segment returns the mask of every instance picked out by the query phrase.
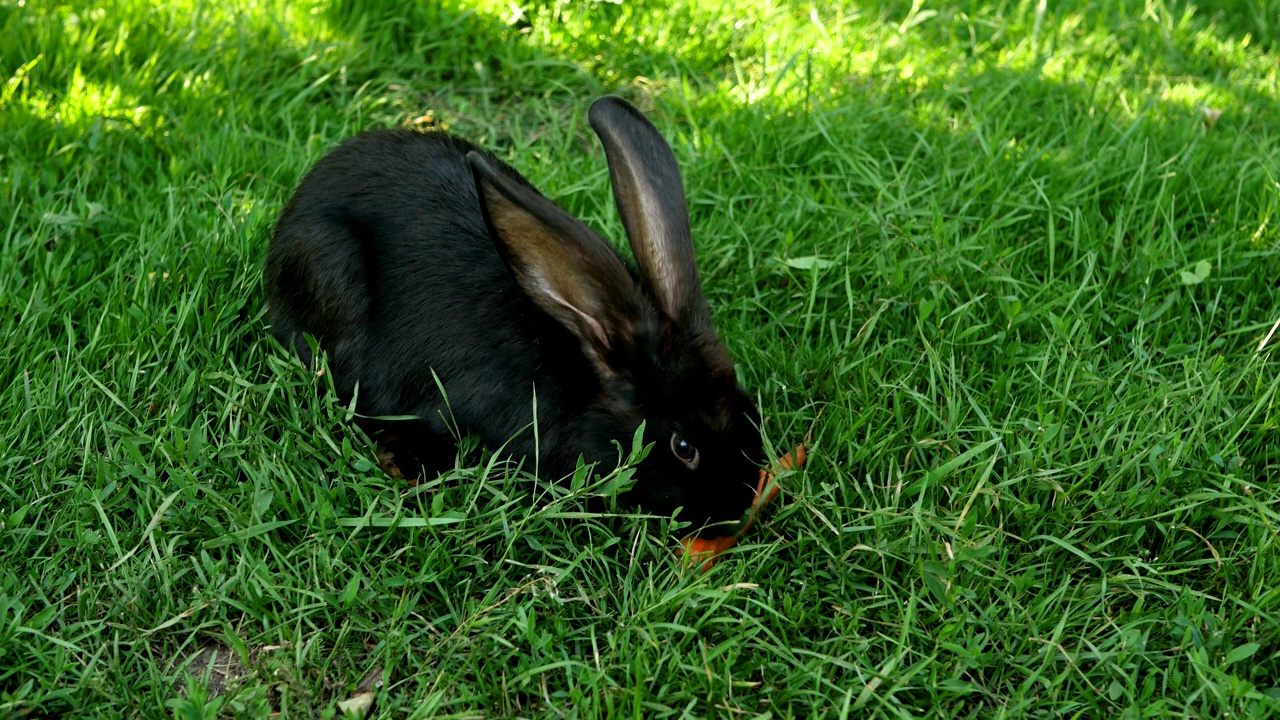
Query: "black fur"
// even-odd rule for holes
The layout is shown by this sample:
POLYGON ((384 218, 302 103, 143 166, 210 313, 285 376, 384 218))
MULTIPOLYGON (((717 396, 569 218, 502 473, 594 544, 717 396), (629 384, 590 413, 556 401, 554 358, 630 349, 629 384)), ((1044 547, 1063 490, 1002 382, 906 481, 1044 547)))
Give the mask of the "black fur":
MULTIPOLYGON (((633 247, 646 253, 649 266, 679 264, 677 281, 642 277, 600 238, 536 192, 514 169, 470 143, 441 133, 389 130, 359 134, 332 151, 306 176, 279 218, 264 269, 272 332, 311 363, 303 333, 312 334, 328 355, 335 386, 346 401, 359 383, 357 410, 364 415, 414 415, 419 423, 394 423, 397 463, 417 461, 425 472, 439 471, 452 460, 449 424, 455 422, 534 468, 534 435, 530 430, 535 390, 538 410, 538 473, 555 480, 572 472, 580 455, 608 470, 619 459, 613 440, 626 447, 643 419, 653 450, 640 467, 631 499, 650 512, 669 514, 678 506, 695 528, 736 520, 751 503, 762 455, 758 412, 735 380, 732 365, 708 318, 687 236, 687 217, 672 218, 687 237, 631 237, 633 247), (699 448, 700 464, 691 471, 669 448, 675 430, 699 448), (543 293, 547 272, 560 284, 543 293), (441 397, 433 371, 449 398, 441 397), (564 297, 578 310, 565 310, 564 297)), ((609 163, 661 168, 664 187, 675 170, 670 150, 643 116, 617 98, 605 98, 592 107, 592 123, 603 136, 641 137, 642 154, 609 148, 609 163)), ((664 212, 685 213, 678 173, 673 186, 657 192, 664 212)), ((619 198, 628 232, 636 234, 637 212, 619 198)), ((656 192, 641 185, 626 188, 632 195, 656 192)), ((702 532, 710 537, 725 532, 725 525, 702 532)))

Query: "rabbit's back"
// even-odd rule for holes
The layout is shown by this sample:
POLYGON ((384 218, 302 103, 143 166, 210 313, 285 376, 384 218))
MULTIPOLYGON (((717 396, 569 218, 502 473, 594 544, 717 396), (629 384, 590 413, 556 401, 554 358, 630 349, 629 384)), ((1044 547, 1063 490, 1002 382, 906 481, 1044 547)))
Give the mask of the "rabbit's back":
MULTIPOLYGON (((273 334, 310 360, 303 333, 314 335, 328 355, 338 393, 346 400, 359 382, 358 411, 371 415, 417 415, 439 432, 448 432, 443 415, 501 445, 531 422, 535 382, 544 447, 549 434, 574 433, 576 423, 555 422, 589 403, 596 390, 591 369, 572 334, 538 310, 516 286, 489 236, 466 153, 480 149, 448 134, 393 130, 359 134, 330 153, 305 178, 279 218, 267 260, 265 278, 273 334), (448 393, 447 408, 435 378, 448 393)), ((520 176, 490 155, 491 162, 522 182, 520 176)))

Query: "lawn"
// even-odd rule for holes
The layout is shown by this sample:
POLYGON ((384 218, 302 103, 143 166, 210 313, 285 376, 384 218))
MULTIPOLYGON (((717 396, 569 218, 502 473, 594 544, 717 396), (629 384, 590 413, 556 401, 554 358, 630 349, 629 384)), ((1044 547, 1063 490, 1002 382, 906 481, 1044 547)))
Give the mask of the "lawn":
POLYGON ((1273 0, 1018 2, 635 0, 170 1, 0 2, 0 717, 333 717, 377 691, 369 717, 1275 717, 1280 710, 1280 2, 1273 0), (618 476, 558 486, 504 466, 466 437, 454 471, 416 486, 381 472, 373 446, 325 390, 328 380, 268 339, 260 272, 273 220, 302 174, 330 147, 365 127, 448 128, 493 149, 569 210, 620 242, 603 154, 584 117, 591 98, 612 91, 638 103, 668 137, 683 168, 706 293, 746 388, 759 401, 774 456, 806 439, 812 454, 744 544, 706 574, 676 562, 671 520, 586 509, 618 476))

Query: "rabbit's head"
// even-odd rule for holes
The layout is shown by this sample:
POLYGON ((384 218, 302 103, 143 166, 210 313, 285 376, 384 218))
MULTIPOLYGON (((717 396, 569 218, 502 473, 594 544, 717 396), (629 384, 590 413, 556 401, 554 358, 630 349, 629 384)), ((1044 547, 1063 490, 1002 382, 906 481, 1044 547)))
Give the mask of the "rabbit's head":
POLYGON ((567 328, 577 339, 596 376, 583 381, 600 389, 586 417, 577 418, 585 446, 577 450, 595 461, 617 457, 613 441, 628 441, 643 420, 652 450, 638 468, 630 499, 651 513, 667 514, 682 506, 681 516, 705 537, 728 534, 752 501, 763 455, 759 412, 737 382, 731 358, 717 336, 695 264, 686 200, 674 155, 655 127, 635 107, 615 97, 603 97, 590 106, 589 121, 605 147, 615 199, 640 271, 634 274, 602 238, 511 172, 476 152, 468 154, 489 231, 516 284, 542 310, 567 328))

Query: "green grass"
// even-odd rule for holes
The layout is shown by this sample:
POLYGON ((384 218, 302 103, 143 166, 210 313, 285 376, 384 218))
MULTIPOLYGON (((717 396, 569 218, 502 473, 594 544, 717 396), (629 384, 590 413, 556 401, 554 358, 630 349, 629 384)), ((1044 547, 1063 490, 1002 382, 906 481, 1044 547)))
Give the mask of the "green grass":
POLYGON ((375 717, 1273 717, 1280 708, 1280 332, 1263 342, 1280 318, 1280 7, 1275 0, 1000 3, 632 1, 501 2, 54 2, 2 0, 0 13, 0 717, 323 716, 381 671, 375 717), (742 548, 706 575, 674 563, 669 522, 628 515, 582 518, 593 483, 570 492, 505 470, 468 443, 453 474, 415 488, 380 472, 373 450, 315 376, 267 338, 259 274, 272 220, 298 179, 330 147, 363 127, 441 125, 494 148, 564 206, 619 240, 603 156, 583 117, 591 97, 615 91, 642 105, 670 139, 684 168, 705 284, 719 324, 778 450, 810 436, 811 461, 742 548), (1203 107, 1223 112, 1206 130, 1203 107))

